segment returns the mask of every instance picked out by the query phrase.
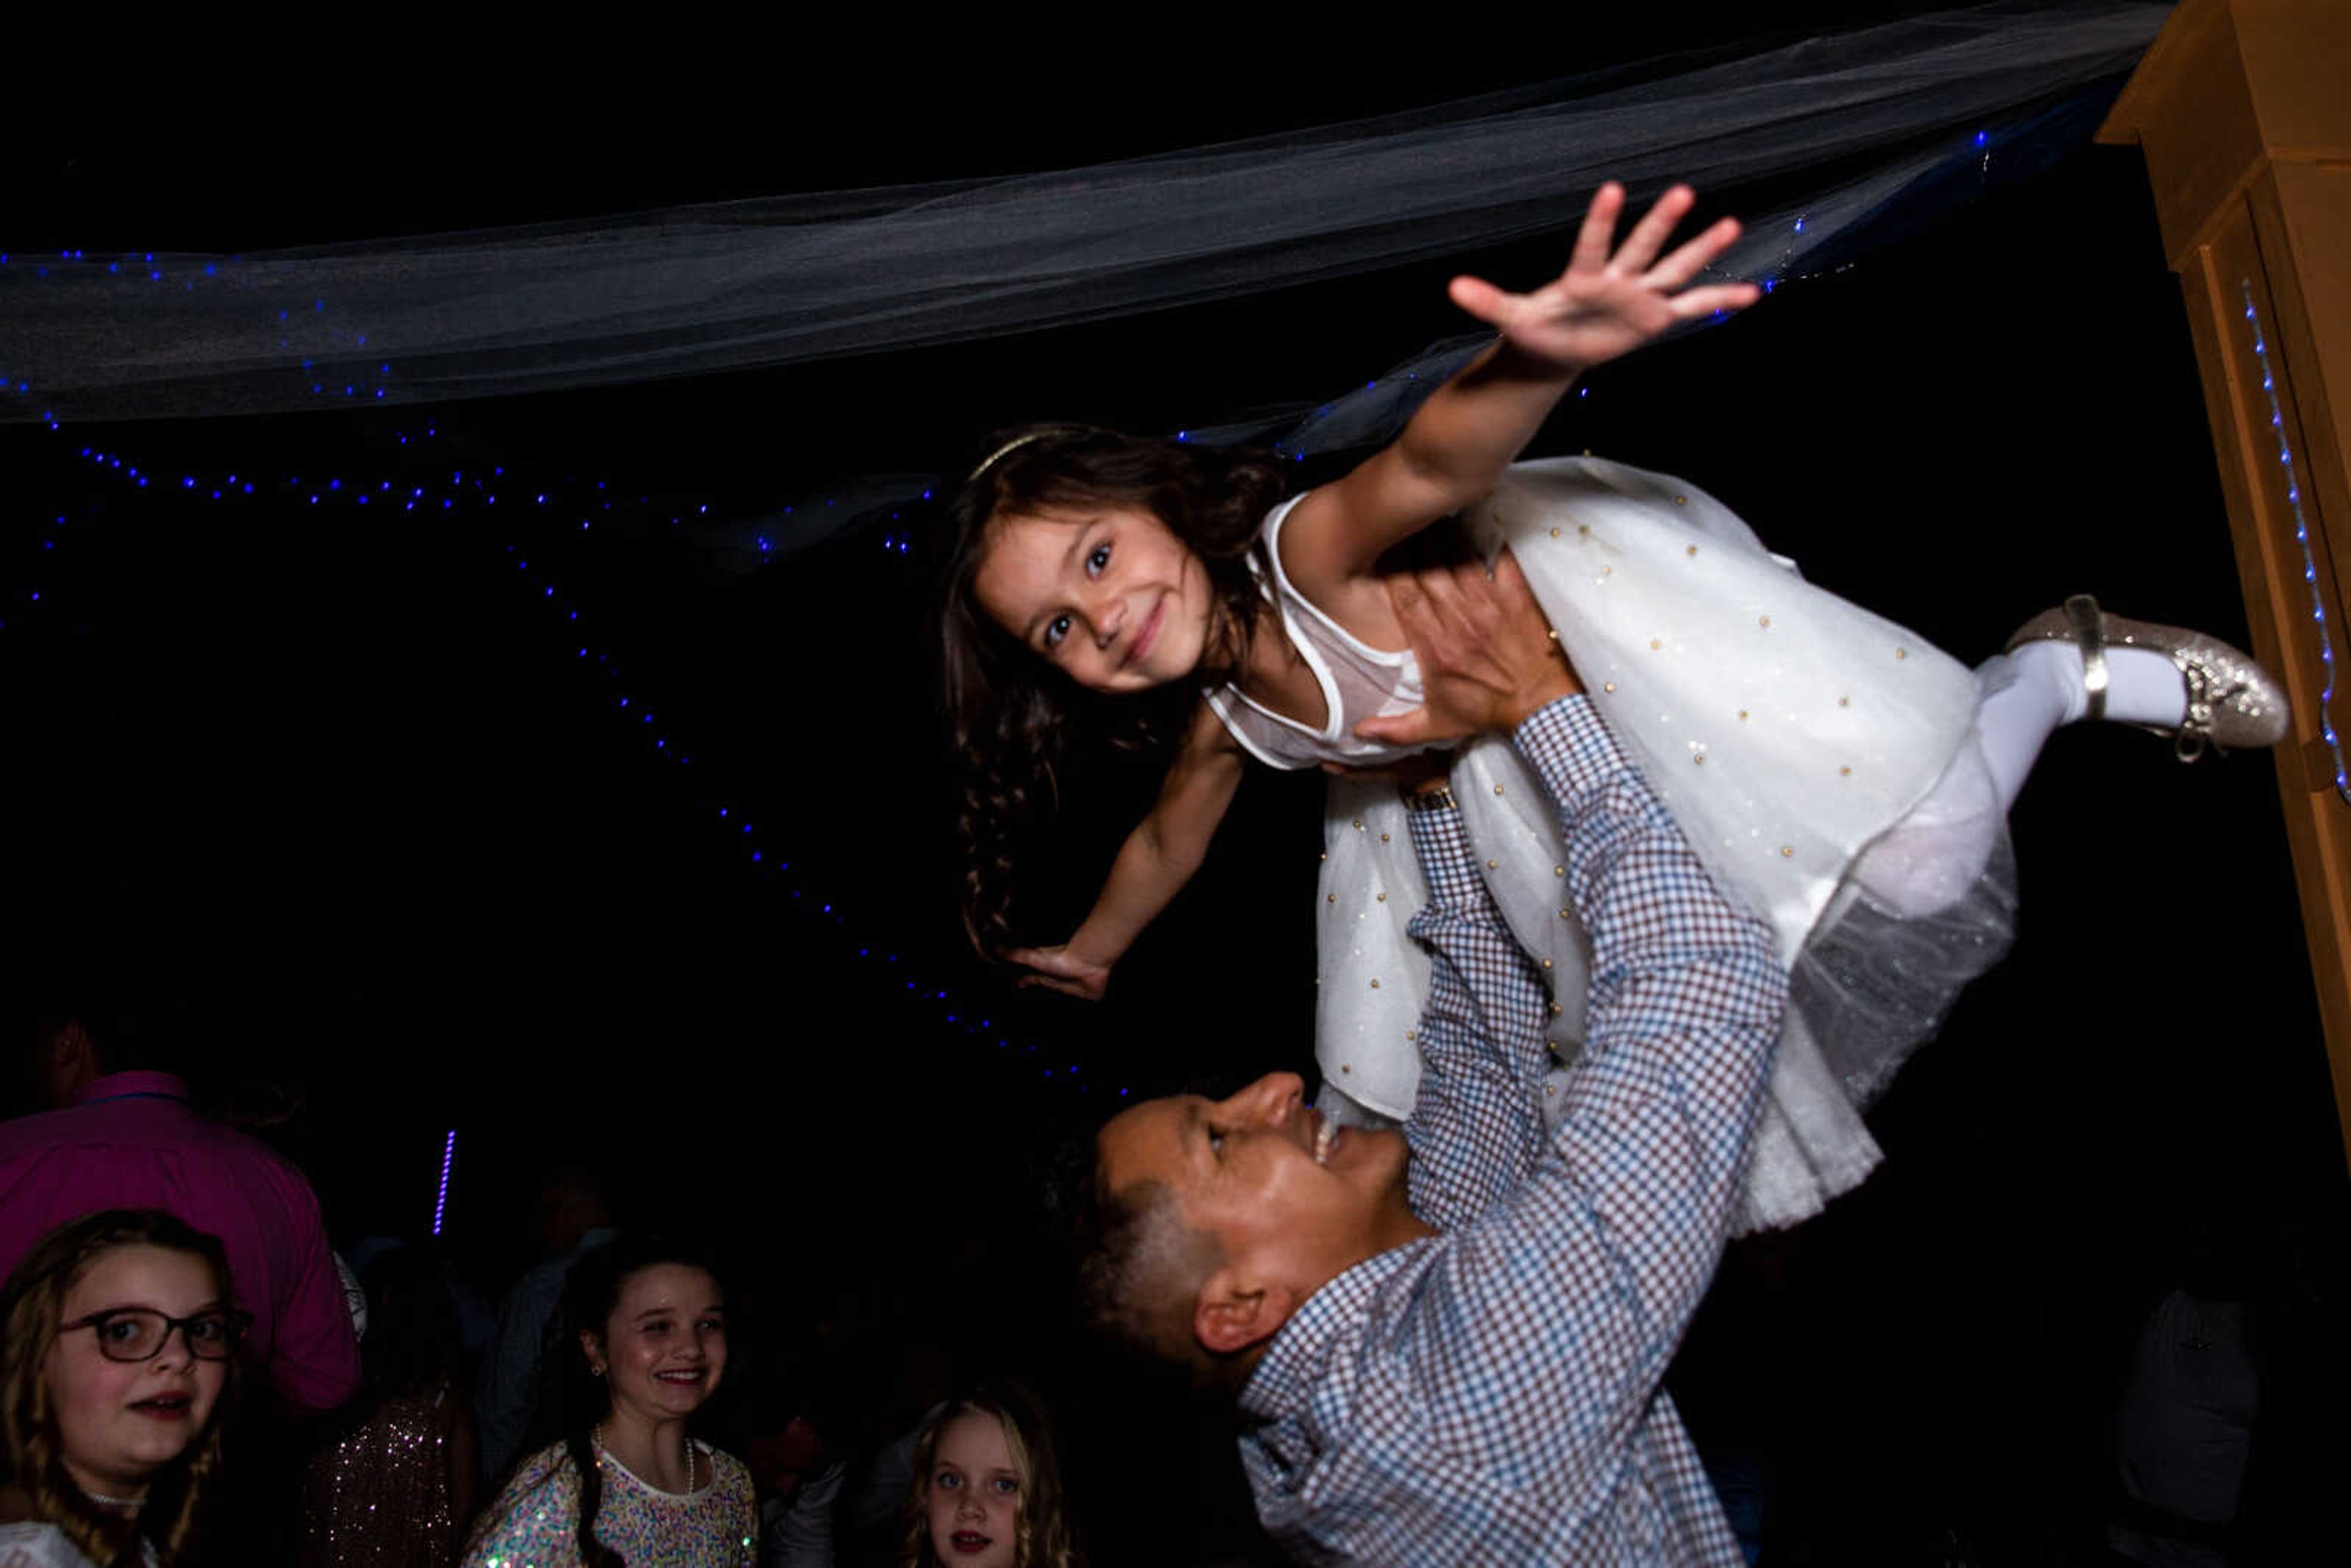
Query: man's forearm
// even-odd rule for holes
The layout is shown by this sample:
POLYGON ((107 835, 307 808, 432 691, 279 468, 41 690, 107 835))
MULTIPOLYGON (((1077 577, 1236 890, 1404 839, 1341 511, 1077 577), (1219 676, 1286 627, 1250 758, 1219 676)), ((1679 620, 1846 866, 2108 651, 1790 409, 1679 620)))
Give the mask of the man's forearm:
POLYGON ((1524 1076, 1541 1074, 1543 987, 1536 965, 1519 946, 1488 886, 1462 816, 1448 798, 1440 809, 1420 804, 1405 814, 1430 899, 1411 923, 1410 933, 1429 949, 1432 958, 1431 991, 1420 1030, 1424 1066, 1439 1073, 1479 1066, 1524 1076))
POLYGON ((1666 809, 1623 750, 1588 698, 1575 697, 1549 705, 1528 718, 1513 734, 1513 745, 1541 779, 1562 818, 1568 860, 1559 870, 1593 944, 1591 1015, 1582 1062, 1591 1067, 1619 1037, 1639 1038, 1635 1023, 1722 1018, 1743 1026, 1769 1024, 1740 1071, 1758 1081, 1784 1003, 1785 977, 1767 926, 1719 892, 1666 809), (1685 970, 1716 958, 1738 971, 1728 991, 1685 970))
POLYGON ((1432 956, 1428 997, 1415 1033, 1421 1071, 1414 1113, 1405 1128, 1415 1161, 1414 1189, 1461 1214, 1474 1212, 1518 1180, 1541 1148, 1543 1124, 1536 1094, 1549 1063, 1544 1031, 1550 999, 1536 962, 1520 948, 1492 897, 1458 810, 1448 803, 1442 810, 1408 811, 1407 820, 1430 897, 1409 928, 1432 956))
MULTIPOLYGON (((1508 1390, 1512 1409, 1574 1413, 1574 1418, 1510 1428, 1525 1461, 1580 1479, 1594 1507, 1625 1475, 1625 1448, 1646 1418, 1661 1375, 1711 1272, 1733 1201, 1785 988, 1766 930, 1716 891, 1665 810, 1583 696, 1552 703, 1518 727, 1512 742, 1541 777, 1566 830, 1562 880, 1594 944, 1584 1038, 1556 1127, 1543 1125, 1541 1092, 1496 1073, 1453 1086, 1448 1129, 1423 1128, 1412 1152, 1476 1183, 1450 1194, 1451 1231, 1441 1275, 1427 1287, 1449 1294, 1448 1321, 1461 1325, 1447 1354, 1508 1390)), ((1523 968, 1472 975, 1489 1011, 1499 994, 1523 1013, 1542 993, 1523 968)))
POLYGON ((1512 737, 1560 807, 1567 839, 1567 890, 1593 943, 1584 1040, 1552 1144, 1573 1184, 1596 1210, 1648 1215, 1647 1223, 1621 1227, 1629 1275, 1666 1291, 1649 1303, 1665 1319, 1679 1307, 1667 1301, 1705 1272, 1734 1197, 1785 1002, 1786 977, 1767 927, 1717 888, 1662 805, 1585 699, 1570 699, 1534 714, 1512 737))

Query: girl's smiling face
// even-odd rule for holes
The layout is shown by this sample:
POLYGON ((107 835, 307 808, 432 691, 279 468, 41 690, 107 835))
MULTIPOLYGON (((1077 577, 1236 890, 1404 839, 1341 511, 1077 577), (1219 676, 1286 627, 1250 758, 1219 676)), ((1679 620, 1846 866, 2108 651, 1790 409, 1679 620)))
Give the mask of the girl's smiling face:
POLYGON ((952 1419, 940 1435, 927 1483, 928 1518, 933 1549, 941 1563, 961 1568, 1016 1568, 1021 1483, 1000 1422, 991 1415, 968 1410, 952 1419))
POLYGON ((987 615, 1028 647, 1089 689, 1113 694, 1142 691, 1193 674, 1207 649, 1216 601, 1205 564, 1156 516, 1139 508, 1108 506, 993 519, 972 587, 987 615))
MULTIPOLYGON (((109 1361, 100 1349, 105 1324, 60 1331, 47 1353, 45 1367, 67 1470, 85 1491, 113 1498, 141 1497, 150 1477, 182 1456, 206 1428, 228 1373, 225 1362, 195 1357, 186 1336, 204 1328, 172 1328, 153 1357, 139 1362, 109 1361)), ((70 1324, 118 1309, 140 1308, 180 1321, 230 1308, 204 1259, 192 1254, 144 1243, 118 1246, 96 1258, 65 1292, 60 1322, 70 1324)))
POLYGON ((625 1278, 601 1339, 582 1333, 583 1348, 592 1365, 605 1368, 614 1406, 627 1405, 648 1422, 679 1418, 700 1407, 717 1389, 727 1362, 724 1301, 716 1281, 705 1270, 684 1264, 664 1263, 641 1269, 625 1278))

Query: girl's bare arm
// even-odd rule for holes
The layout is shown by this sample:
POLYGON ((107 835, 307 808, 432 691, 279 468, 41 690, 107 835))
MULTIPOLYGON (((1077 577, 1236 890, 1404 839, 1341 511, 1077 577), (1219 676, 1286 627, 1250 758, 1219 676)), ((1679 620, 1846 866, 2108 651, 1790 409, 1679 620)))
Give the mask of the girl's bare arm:
POLYGON ((1761 295, 1751 283, 1687 287, 1739 235, 1736 220, 1722 219, 1667 254, 1663 245, 1697 200, 1686 185, 1671 188, 1611 252, 1625 191, 1612 182, 1594 195, 1566 270, 1557 280, 1528 295, 1512 295, 1478 278, 1458 277, 1450 287, 1455 304, 1499 329, 1499 340, 1428 398, 1397 439, 1343 478, 1307 494, 1283 525, 1283 566, 1300 590, 1333 614, 1342 612, 1324 597, 1370 575, 1377 559, 1395 544, 1487 494, 1580 373, 1640 346, 1677 322, 1746 307, 1761 295))
POLYGON ((1242 752, 1206 702, 1201 703, 1151 811, 1128 836, 1089 915, 1066 943, 1050 947, 1008 950, 1004 956, 1034 971, 1019 983, 1049 988, 1092 1000, 1102 998, 1112 967, 1196 872, 1235 794, 1246 762, 1242 752))

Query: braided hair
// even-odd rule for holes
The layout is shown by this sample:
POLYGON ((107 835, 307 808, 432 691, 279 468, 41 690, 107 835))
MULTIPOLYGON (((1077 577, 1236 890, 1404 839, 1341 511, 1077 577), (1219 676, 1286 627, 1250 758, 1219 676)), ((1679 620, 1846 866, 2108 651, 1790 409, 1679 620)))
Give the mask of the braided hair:
MULTIPOLYGON (((581 1568, 627 1568, 623 1556, 594 1534, 604 1483, 592 1436, 596 1427, 611 1412, 611 1391, 608 1381, 594 1375, 580 1342, 583 1333, 602 1341, 627 1280, 647 1269, 670 1264, 694 1269, 720 1280, 719 1270, 698 1247, 671 1238, 624 1236, 582 1255, 570 1268, 544 1344, 530 1437, 524 1445, 518 1469, 552 1444, 559 1442, 578 1483, 575 1542, 581 1568)), ((559 1484, 564 1467, 551 1465, 538 1484, 559 1484)))
POLYGON ((55 1398, 45 1374, 48 1354, 62 1326, 65 1301, 76 1282, 105 1254, 121 1247, 147 1246, 191 1255, 207 1266, 219 1301, 230 1301, 230 1275, 220 1240, 159 1209, 115 1209, 91 1213, 52 1230, 24 1255, 0 1291, 0 1474, 29 1500, 32 1517, 53 1524, 98 1568, 140 1563, 141 1534, 152 1542, 162 1563, 179 1562, 192 1544, 207 1485, 219 1470, 223 1421, 236 1386, 235 1359, 223 1363, 225 1383, 205 1425, 179 1457, 154 1474, 138 1516, 128 1519, 95 1506, 66 1469, 55 1398))

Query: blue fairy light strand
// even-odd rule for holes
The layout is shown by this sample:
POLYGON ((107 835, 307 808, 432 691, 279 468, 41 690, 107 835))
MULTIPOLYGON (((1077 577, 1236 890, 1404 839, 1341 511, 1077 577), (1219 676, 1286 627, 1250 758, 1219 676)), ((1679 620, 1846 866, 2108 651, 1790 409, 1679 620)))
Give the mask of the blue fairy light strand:
MULTIPOLYGON (((370 480, 293 474, 264 486, 270 495, 310 506, 397 504, 403 513, 455 514, 459 501, 492 509, 498 500, 492 483, 506 479, 505 465, 493 465, 487 475, 455 470, 422 484, 379 477, 370 480)), ((580 612, 517 542, 504 547, 531 601, 559 613, 574 662, 592 662, 611 685, 613 713, 636 733, 656 760, 689 767, 694 758, 659 722, 640 694, 629 688, 616 658, 581 639, 580 612)), ((83 445, 77 455, 103 475, 144 490, 159 476, 185 497, 216 502, 256 496, 256 484, 247 473, 235 473, 216 483, 183 472, 176 486, 116 454, 83 445)), ((966 1037, 994 1040, 997 1050, 1010 1051, 1016 1043, 945 988, 925 979, 908 977, 900 988, 966 1037)), ((725 824, 756 875, 779 879, 792 871, 792 862, 773 857, 752 824, 730 805, 705 806, 725 824)), ((788 878, 783 884, 794 903, 817 904, 817 915, 847 935, 850 923, 838 904, 788 878)), ((1095 1086, 1073 1063, 1039 1068, 1039 1075, 1090 1094, 1095 1086)), ((558 486, 534 486, 525 516, 535 509, 572 514, 558 486)), ((420 437, 395 432, 398 446, 438 436, 437 426, 428 425, 420 437)), ((885 551, 904 555, 906 540, 897 535, 884 541, 885 551)), ((887 967, 900 966, 902 955, 884 952, 880 960, 887 967)), ((1022 1041, 1022 1055, 1039 1056, 1039 1046, 1022 1041)), ((874 957, 871 946, 858 948, 860 957, 874 957)), ((1122 1085, 1112 1097, 1127 1098, 1130 1089, 1122 1085)), ((639 495, 637 502, 651 510, 650 497, 639 495)), ((593 489, 603 492, 608 482, 594 481, 593 489)), ((709 512, 705 502, 696 507, 697 515, 709 512)))
POLYGON ((2244 314, 2261 375, 2261 385, 2266 398, 2286 488, 2285 493, 2304 567, 2304 577, 2311 602, 2311 615, 2318 642, 2324 674, 2319 706, 2320 731, 2334 764, 2333 785, 2339 798, 2351 805, 2351 768, 2347 768, 2340 738, 2331 717, 2330 705, 2335 692, 2335 657, 2298 476, 2266 345, 2266 336, 2254 303, 2249 277, 2240 278, 2244 314))
POLYGON ((431 1233, 434 1238, 441 1237, 443 1231, 457 1134, 456 1129, 451 1128, 446 1134, 431 1233))
MULTIPOLYGON (((297 475, 269 488, 313 507, 331 504, 397 506, 404 514, 427 510, 453 514, 462 499, 495 507, 498 496, 477 476, 469 485, 461 470, 450 475, 448 494, 434 494, 424 486, 380 479, 373 484, 334 476, 306 486, 297 475)), ((622 673, 612 656, 575 640, 580 612, 564 602, 557 585, 543 576, 530 579, 529 563, 517 546, 509 544, 506 553, 516 559, 517 569, 538 591, 533 598, 561 612, 575 661, 592 661, 614 685, 616 716, 636 722, 641 737, 649 740, 655 758, 686 767, 693 758, 656 727, 649 735, 644 727, 655 725, 653 716, 621 687, 622 673)), ((334 310, 329 301, 317 298, 303 310, 278 309, 277 316, 289 333, 301 329, 293 324, 298 318, 308 318, 326 331, 330 345, 326 351, 359 358, 352 350, 366 348, 365 333, 326 327, 334 310)), ((200 484, 193 475, 182 475, 179 489, 195 498, 215 500, 256 497, 257 487, 251 478, 234 474, 217 484, 200 484)), ((766 848, 758 844, 752 826, 730 816, 730 808, 716 807, 716 816, 754 841, 744 848, 756 874, 775 875, 791 871, 791 862, 770 859, 766 848)), ((1792 236, 1775 276, 1762 280, 1766 293, 1782 282, 1810 282, 1851 270, 1850 262, 1822 270, 1801 270, 1796 265, 1796 250, 1792 236)), ((80 455, 139 489, 148 488, 155 476, 125 463, 120 455, 82 447, 80 455)), ((317 378, 308 390, 319 398, 354 397, 354 388, 330 384, 347 373, 306 358, 300 366, 305 379, 317 378)), ((904 558, 911 553, 914 534, 902 509, 892 507, 886 517, 892 527, 883 531, 879 543, 883 552, 904 558)), ((1274 447, 1284 457, 1304 463, 1310 454, 1299 446, 1300 438, 1340 405, 1327 402, 1296 424, 1274 447)), ((572 507, 553 493, 559 486, 533 486, 528 507, 572 513, 572 507)), ((676 507, 665 519, 674 528, 691 517, 706 518, 713 508, 705 502, 676 507)), ((903 988, 923 999, 955 1005, 948 992, 911 979, 903 988)), ((394 364, 382 362, 372 364, 373 400, 385 398, 383 387, 394 379, 394 364)), ((975 1027, 958 1013, 947 1015, 946 1021, 967 1034, 995 1036, 990 1021, 983 1018, 975 1027)), ((247 287, 234 276, 234 264, 243 258, 231 256, 218 266, 206 264, 204 276, 247 287)), ((1082 1092, 1093 1086, 1082 1081, 1077 1063, 1063 1069, 1041 1068, 1042 1076, 1075 1082, 1082 1092)), ((0 376, 0 392, 30 400, 36 393, 30 384, 0 376)), ((409 432, 394 432, 395 444, 402 448, 438 435, 437 426, 427 425, 420 437, 409 432)), ((834 903, 820 901, 822 915, 845 932, 848 923, 834 903)), ((761 532, 755 540, 758 556, 773 559, 777 540, 761 532)), ((936 494, 931 482, 923 482, 918 503, 910 493, 906 505, 934 502, 936 494)), ((1376 378, 1350 392, 1345 400, 1378 392, 1382 382, 1376 378)), ((1208 433, 1188 428, 1175 432, 1175 440, 1190 444, 1208 433)), ((1392 373, 1402 382, 1418 382, 1424 379, 1419 371, 1401 369, 1392 373)), ((68 250, 56 260, 88 265, 87 253, 68 250)), ((1208 436, 1231 440, 1246 427, 1228 427, 1208 436)), ((792 519, 799 508, 786 504, 777 515, 779 521, 792 519)), ((42 421, 53 433, 62 427, 46 409, 42 421)), ((580 516, 576 531, 590 531, 593 517, 580 516)), ((611 512, 611 500, 588 503, 601 512, 611 512)), ((791 887, 791 899, 804 902, 806 888, 791 887)), ((1010 1051, 1015 1043, 1009 1039, 997 1038, 998 1049, 1010 1051)), ((1804 232, 1806 219, 1800 215, 1793 226, 1796 235, 1804 232)), ((1025 1042, 1023 1054, 1038 1055, 1037 1044, 1025 1042)), ((1429 389, 1413 388, 1414 393, 1432 389, 1444 377, 1429 378, 1429 389)), ((1114 1098, 1128 1097, 1130 1087, 1116 1088, 1114 1098)), ((1589 399, 1591 387, 1578 388, 1578 399, 1589 399)), ((594 481, 595 491, 607 491, 608 481, 594 481)), ((505 467, 495 466, 492 477, 504 477, 505 467)), ((885 962, 896 966, 900 956, 890 953, 885 962)), ((826 497, 824 507, 835 507, 835 497, 826 497)), ((650 507, 647 497, 640 495, 638 502, 650 507)), ((28 597, 37 603, 37 591, 28 597)))

